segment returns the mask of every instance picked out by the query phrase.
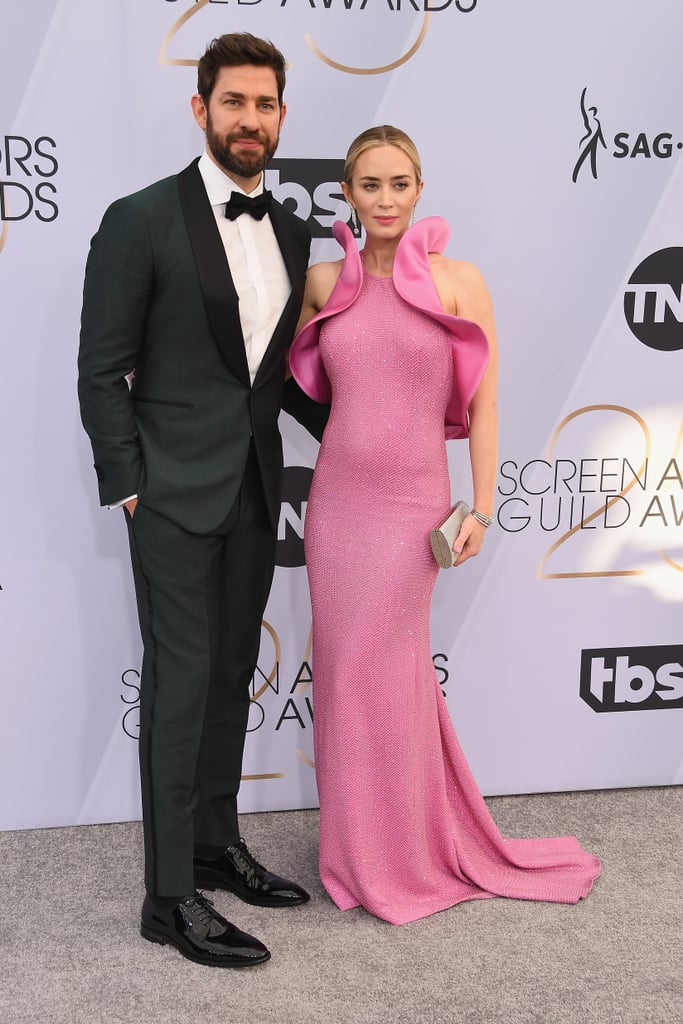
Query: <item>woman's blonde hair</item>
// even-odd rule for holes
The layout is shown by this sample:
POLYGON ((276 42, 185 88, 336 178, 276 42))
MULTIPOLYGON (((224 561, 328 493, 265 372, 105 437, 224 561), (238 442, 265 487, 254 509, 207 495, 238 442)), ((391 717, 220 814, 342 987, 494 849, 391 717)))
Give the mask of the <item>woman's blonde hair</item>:
POLYGON ((389 125, 383 125, 368 129, 360 134, 350 145, 346 156, 343 181, 350 187, 355 164, 362 153, 372 148, 389 145, 397 147, 408 156, 414 168, 418 184, 422 179, 420 159, 416 146, 407 134, 401 130, 389 125))

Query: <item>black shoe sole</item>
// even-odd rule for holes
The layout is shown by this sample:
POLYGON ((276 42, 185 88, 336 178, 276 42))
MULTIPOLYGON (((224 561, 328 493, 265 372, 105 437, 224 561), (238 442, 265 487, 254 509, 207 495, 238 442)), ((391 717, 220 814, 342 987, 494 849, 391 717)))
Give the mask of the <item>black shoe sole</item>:
POLYGON ((265 898, 251 893, 245 893, 232 886, 222 878, 218 879, 195 874, 195 885, 197 889, 213 892, 217 889, 230 892, 247 904, 269 908, 283 908, 303 905, 311 900, 308 895, 291 899, 280 897, 265 898))
POLYGON ((163 945, 169 944, 176 948, 180 954, 189 960, 205 966, 224 968, 233 968, 254 967, 265 963, 271 959, 271 955, 268 950, 258 959, 246 958, 242 960, 238 958, 226 959, 213 958, 208 959, 183 948, 170 936, 158 932, 141 923, 140 930, 141 936, 151 942, 163 945))

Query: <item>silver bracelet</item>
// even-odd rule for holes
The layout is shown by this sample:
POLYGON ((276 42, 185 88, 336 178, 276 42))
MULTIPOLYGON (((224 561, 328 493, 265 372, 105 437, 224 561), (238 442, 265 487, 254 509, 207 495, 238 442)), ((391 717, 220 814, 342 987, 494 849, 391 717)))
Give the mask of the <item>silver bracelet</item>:
POLYGON ((494 518, 483 513, 472 507, 470 514, 482 525, 486 528, 490 527, 494 523, 494 518))

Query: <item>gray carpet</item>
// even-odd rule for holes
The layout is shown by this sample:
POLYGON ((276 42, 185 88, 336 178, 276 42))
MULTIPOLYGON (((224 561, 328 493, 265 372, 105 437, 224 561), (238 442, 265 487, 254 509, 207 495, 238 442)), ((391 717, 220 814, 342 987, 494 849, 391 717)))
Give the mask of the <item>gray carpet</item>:
POLYGON ((521 836, 572 833, 603 859, 603 873, 590 896, 575 907, 498 899, 464 904, 413 924, 393 928, 358 909, 342 914, 330 903, 317 878, 317 811, 244 815, 241 830, 255 855, 273 869, 300 880, 313 894, 305 907, 271 911, 247 906, 228 894, 216 893, 216 904, 226 916, 267 943, 274 956, 269 964, 246 970, 218 970, 191 964, 170 948, 144 942, 137 931, 142 891, 141 826, 137 823, 0 833, 2 873, 0 1020, 5 1024, 157 1024, 206 1024, 210 1022, 260 1024, 503 1024, 681 1024, 683 1020, 683 913, 683 788, 662 788, 490 799, 489 806, 504 834, 521 836))

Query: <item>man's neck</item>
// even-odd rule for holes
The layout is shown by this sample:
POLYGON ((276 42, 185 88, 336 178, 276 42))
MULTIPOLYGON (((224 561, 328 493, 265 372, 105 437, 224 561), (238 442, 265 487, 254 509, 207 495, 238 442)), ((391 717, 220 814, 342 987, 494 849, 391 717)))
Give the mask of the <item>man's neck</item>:
POLYGON ((217 161, 209 149, 207 147, 206 154, 213 163, 224 176, 232 183, 237 185, 241 190, 247 194, 252 193, 260 184, 262 177, 262 171, 255 176, 249 177, 242 177, 228 171, 217 161))

